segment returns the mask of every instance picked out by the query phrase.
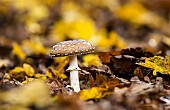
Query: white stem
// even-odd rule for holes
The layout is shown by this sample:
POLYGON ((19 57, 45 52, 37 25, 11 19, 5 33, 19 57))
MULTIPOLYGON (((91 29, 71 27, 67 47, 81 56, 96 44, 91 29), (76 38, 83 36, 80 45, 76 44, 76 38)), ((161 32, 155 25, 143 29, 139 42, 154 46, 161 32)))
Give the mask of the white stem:
POLYGON ((70 56, 69 59, 70 60, 69 63, 70 61, 68 69, 66 69, 70 71, 71 70, 81 70, 78 66, 77 56, 76 55, 74 56, 70 56))
POLYGON ((71 88, 72 86, 75 92, 79 92, 80 91, 79 78, 78 74, 78 70, 72 70, 74 71, 70 71, 70 76, 71 88))
POLYGON ((70 60, 69 66, 67 70, 71 71, 70 72, 70 78, 71 88, 72 86, 75 92, 79 92, 80 90, 79 80, 79 76, 78 71, 81 69, 78 67, 77 60, 77 56, 72 56, 71 55, 70 60))

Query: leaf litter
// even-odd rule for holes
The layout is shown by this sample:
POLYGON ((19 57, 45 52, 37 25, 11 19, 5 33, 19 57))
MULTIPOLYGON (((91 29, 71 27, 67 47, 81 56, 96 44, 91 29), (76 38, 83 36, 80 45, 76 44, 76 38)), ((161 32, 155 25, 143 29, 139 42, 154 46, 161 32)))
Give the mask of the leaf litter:
POLYGON ((170 2, 166 0, 158 1, 154 1, 153 5, 146 0, 129 0, 125 1, 119 0, 114 1, 112 0, 88 1, 90 0, 78 1, 74 0, 70 1, 51 0, 37 1, 26 1, 20 0, 12 1, 0 1, 0 17, 1 21, 0 32, 0 110, 32 110, 36 109, 43 110, 54 110, 58 109, 63 110, 114 110, 148 110, 152 109, 157 110, 170 110, 170 104, 170 52, 169 45, 170 47, 169 16, 169 12, 170 2), (69 67, 69 57, 63 57, 51 58, 49 55, 52 46, 61 41, 77 39, 84 39, 96 46, 95 53, 91 54, 83 55, 78 56, 78 64, 81 70, 79 72, 80 88, 80 92, 76 93, 70 85, 70 72, 65 70, 69 67))

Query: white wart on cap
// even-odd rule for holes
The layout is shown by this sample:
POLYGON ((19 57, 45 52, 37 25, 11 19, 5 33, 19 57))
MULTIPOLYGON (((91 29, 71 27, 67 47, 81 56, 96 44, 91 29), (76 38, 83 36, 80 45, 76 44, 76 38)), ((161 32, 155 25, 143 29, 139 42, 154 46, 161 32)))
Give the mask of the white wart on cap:
POLYGON ((50 55, 53 57, 70 56, 84 54, 90 53, 94 52, 95 47, 93 46, 88 42, 84 40, 68 40, 70 41, 66 41, 60 42, 53 46, 52 51, 51 49, 50 55))

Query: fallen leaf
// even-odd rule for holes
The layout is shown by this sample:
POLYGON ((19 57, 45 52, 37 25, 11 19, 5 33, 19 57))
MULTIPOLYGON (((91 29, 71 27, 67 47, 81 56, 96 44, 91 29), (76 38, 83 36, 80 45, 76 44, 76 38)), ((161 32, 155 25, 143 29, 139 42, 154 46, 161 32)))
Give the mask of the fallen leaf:
POLYGON ((14 69, 10 70, 9 74, 10 74, 11 77, 19 78, 23 78, 23 80, 25 76, 27 76, 31 77, 35 75, 35 72, 32 66, 28 64, 24 63, 23 66, 24 67, 15 67, 14 69))
POLYGON ((37 73, 36 72, 35 77, 39 79, 46 80, 48 78, 43 74, 37 73))
POLYGON ((132 2, 128 2, 121 7, 116 11, 116 15, 122 19, 127 20, 133 23, 138 24, 147 24, 155 26, 160 25, 158 24, 159 22, 160 24, 161 20, 164 25, 164 21, 162 21, 162 19, 160 17, 153 13, 142 5, 140 2, 136 1, 130 1, 132 2))
POLYGON ((27 54, 46 54, 50 51, 46 48, 45 48, 43 44, 41 39, 38 37, 32 37, 31 39, 27 39, 22 41, 22 46, 24 50, 27 54))
POLYGON ((19 59, 24 60, 26 57, 26 55, 22 49, 17 43, 13 43, 13 48, 12 53, 17 56, 19 57, 17 58, 21 58, 19 59))
POLYGON ((140 67, 137 67, 134 71, 134 75, 137 76, 139 77, 137 78, 144 78, 144 76, 140 67))
POLYGON ((170 57, 169 56, 165 56, 165 58, 164 58, 160 56, 153 56, 155 57, 146 58, 144 64, 143 62, 139 63, 137 63, 137 64, 145 67, 154 69, 153 74, 153 75, 157 75, 157 72, 159 72, 163 74, 167 74, 170 75, 170 57))
POLYGON ((15 74, 19 73, 24 72, 24 69, 21 67, 16 67, 9 72, 11 74, 15 74))
POLYGON ((54 78, 58 77, 64 79, 68 77, 63 73, 61 73, 56 70, 54 70, 54 69, 49 67, 48 70, 49 71, 46 71, 47 76, 50 78, 54 78))
POLYGON ((122 51, 111 50, 107 52, 101 52, 99 53, 99 57, 103 63, 109 63, 113 55, 114 56, 122 54, 120 52, 122 51))
POLYGON ((25 78, 27 79, 23 81, 22 84, 28 84, 30 82, 36 80, 33 78, 25 78))
POLYGON ((100 60, 98 56, 99 55, 95 55, 90 54, 83 56, 83 60, 84 62, 82 63, 86 66, 92 66, 92 65, 97 67, 102 65, 100 60))
POLYGON ((33 76, 34 74, 34 70, 31 66, 31 65, 24 63, 23 66, 23 68, 25 72, 28 76, 33 76))
POLYGON ((81 90, 80 93, 80 99, 84 100, 95 99, 102 98, 106 96, 111 94, 109 91, 108 93, 106 88, 96 87, 94 87, 88 90, 81 90))

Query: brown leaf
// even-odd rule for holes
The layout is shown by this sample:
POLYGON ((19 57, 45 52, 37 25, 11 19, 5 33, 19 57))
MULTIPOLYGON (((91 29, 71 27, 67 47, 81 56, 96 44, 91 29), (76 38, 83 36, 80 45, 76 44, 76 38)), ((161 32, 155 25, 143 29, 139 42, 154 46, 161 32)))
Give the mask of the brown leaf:
POLYGON ((89 76, 90 82, 90 88, 94 87, 95 86, 94 81, 94 79, 92 75, 90 74, 89 73, 90 78, 89 76))
POLYGON ((134 75, 138 76, 140 78, 144 78, 144 76, 141 69, 139 68, 141 67, 137 67, 134 71, 134 75))
POLYGON ((112 56, 119 55, 120 55, 120 51, 112 50, 108 52, 101 52, 100 51, 99 56, 102 62, 107 63, 109 63, 112 56))
POLYGON ((96 81, 97 85, 100 85, 107 81, 107 80, 106 76, 105 76, 101 74, 97 74, 96 77, 96 81))

